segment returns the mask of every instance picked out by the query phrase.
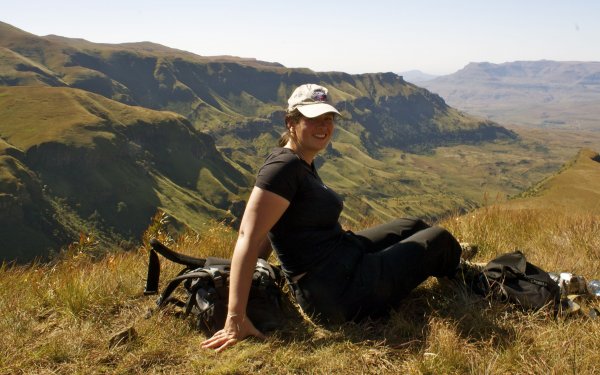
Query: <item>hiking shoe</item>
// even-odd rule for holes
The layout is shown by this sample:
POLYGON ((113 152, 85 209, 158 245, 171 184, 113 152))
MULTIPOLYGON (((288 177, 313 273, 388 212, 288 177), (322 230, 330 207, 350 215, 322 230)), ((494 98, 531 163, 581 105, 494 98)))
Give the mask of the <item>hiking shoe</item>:
POLYGON ((461 259, 468 261, 475 257, 475 256, 478 252, 478 245, 472 243, 462 242, 458 245, 460 245, 462 251, 461 254, 461 259))
POLYGON ((469 289, 477 292, 481 290, 482 286, 482 281, 483 274, 482 272, 485 266, 485 263, 474 263, 460 258, 460 261, 453 279, 454 280, 461 284, 463 284, 469 289))

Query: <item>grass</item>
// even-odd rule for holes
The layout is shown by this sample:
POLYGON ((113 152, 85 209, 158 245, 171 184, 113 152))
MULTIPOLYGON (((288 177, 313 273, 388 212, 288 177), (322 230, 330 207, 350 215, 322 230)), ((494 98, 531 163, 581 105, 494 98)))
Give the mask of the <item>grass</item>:
MULTIPOLYGON (((221 354, 199 348, 204 336, 193 330, 193 323, 170 310, 148 314, 154 307, 154 298, 142 295, 147 259, 145 248, 129 252, 113 252, 96 258, 92 244, 84 236, 53 263, 24 266, 3 265, 0 269, 0 370, 2 374, 46 373, 126 374, 195 372, 217 374, 240 373, 423 373, 596 373, 600 368, 600 344, 597 339, 600 321, 580 316, 554 318, 546 311, 528 313, 496 301, 487 301, 456 287, 431 279, 415 290, 387 320, 323 327, 314 325, 292 313, 288 327, 270 336, 266 341, 248 340, 221 354), (112 336, 127 328, 135 332, 130 340, 111 348, 109 343, 112 336)), ((574 272, 590 278, 600 278, 600 221, 598 215, 570 214, 563 212, 506 209, 498 204, 465 215, 449 217, 441 223, 460 239, 478 243, 481 249, 475 261, 485 261, 498 254, 518 248, 523 250, 531 261, 548 270, 574 272)), ((179 251, 200 256, 229 256, 237 235, 227 226, 214 222, 202 234, 188 233, 175 237, 167 231, 166 216, 158 215, 144 235, 144 241, 155 236, 179 251)), ((162 283, 178 271, 180 267, 165 263, 162 268, 162 283)))

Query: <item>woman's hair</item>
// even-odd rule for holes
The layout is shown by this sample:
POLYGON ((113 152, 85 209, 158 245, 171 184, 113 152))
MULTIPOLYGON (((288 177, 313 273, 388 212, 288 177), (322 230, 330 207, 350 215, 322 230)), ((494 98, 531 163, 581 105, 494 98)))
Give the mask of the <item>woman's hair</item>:
POLYGON ((290 133, 289 129, 288 124, 295 124, 299 122, 303 115, 296 109, 289 113, 286 113, 285 120, 285 124, 286 128, 285 132, 282 133, 281 136, 278 141, 278 146, 280 147, 284 147, 288 142, 290 138, 290 133))

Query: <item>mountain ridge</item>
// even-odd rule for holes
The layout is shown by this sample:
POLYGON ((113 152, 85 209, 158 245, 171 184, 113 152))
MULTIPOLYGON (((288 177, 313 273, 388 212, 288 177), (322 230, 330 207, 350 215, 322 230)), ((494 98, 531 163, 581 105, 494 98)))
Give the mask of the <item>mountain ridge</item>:
POLYGON ((455 73, 428 81, 422 82, 423 86, 439 94, 447 100, 450 105, 475 114, 506 124, 511 123, 530 126, 572 129, 587 129, 596 130, 600 129, 598 102, 600 98, 600 62, 557 61, 543 60, 539 61, 519 61, 496 64, 486 62, 470 63, 455 73))
MULTIPOLYGON (((30 67, 25 64, 13 64, 13 82, 4 81, 5 85, 20 85, 19 78, 29 84, 36 82, 41 85, 62 85, 87 90, 127 104, 139 105, 154 109, 175 111, 185 116, 201 130, 209 130, 228 121, 238 121, 246 117, 267 117, 273 112, 281 109, 293 87, 303 83, 316 81, 330 86, 333 99, 342 106, 357 99, 370 98, 376 102, 382 97, 415 97, 427 94, 429 100, 434 98, 423 90, 409 84, 393 73, 384 73, 353 75, 340 72, 317 73, 304 69, 289 69, 278 65, 268 64, 248 65, 249 60, 222 61, 211 60, 192 54, 150 55, 148 51, 130 50, 119 45, 111 45, 105 50, 102 45, 86 42, 84 47, 63 43, 72 39, 60 38, 59 46, 54 46, 51 41, 12 28, 13 32, 0 39, 0 44, 12 52, 34 62, 30 67), (27 47, 20 43, 22 39, 27 39, 27 47)), ((444 102, 437 100, 437 111, 443 113, 449 109, 444 102)))

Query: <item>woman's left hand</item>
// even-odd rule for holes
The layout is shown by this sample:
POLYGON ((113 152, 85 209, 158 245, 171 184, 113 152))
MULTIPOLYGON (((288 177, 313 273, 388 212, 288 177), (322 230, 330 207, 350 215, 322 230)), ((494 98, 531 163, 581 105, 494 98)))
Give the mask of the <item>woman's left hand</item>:
POLYGON ((207 348, 214 349, 219 352, 235 344, 249 336, 254 336, 262 339, 266 338, 264 334, 259 331, 247 317, 243 316, 228 316, 225 323, 224 328, 217 332, 210 338, 202 342, 202 347, 207 348))

